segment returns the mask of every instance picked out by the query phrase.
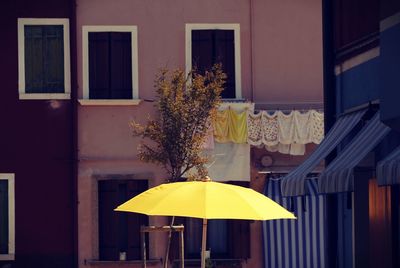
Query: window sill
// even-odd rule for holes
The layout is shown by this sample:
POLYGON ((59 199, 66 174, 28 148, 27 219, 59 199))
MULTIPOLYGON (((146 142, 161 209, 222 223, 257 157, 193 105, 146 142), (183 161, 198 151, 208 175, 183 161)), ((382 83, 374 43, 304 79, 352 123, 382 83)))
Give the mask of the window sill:
MULTIPOLYGON (((118 261, 111 261, 93 260, 86 260, 84 261, 85 265, 118 265, 118 267, 125 265, 141 264, 144 262, 141 260, 136 260, 118 261)), ((162 263, 162 260, 160 259, 149 259, 151 260, 146 260, 146 264, 148 264, 149 265, 162 263)))
POLYGON ((0 261, 10 261, 15 260, 15 255, 13 254, 0 254, 0 261))
POLYGON ((139 105, 142 100, 140 99, 123 99, 119 100, 109 99, 79 99, 78 102, 83 106, 132 106, 139 105))
MULTIPOLYGON (((229 259, 211 258, 210 261, 216 264, 223 265, 227 265, 234 266, 239 265, 245 260, 243 259, 229 259)), ((201 259, 184 259, 185 265, 191 266, 193 265, 197 265, 201 263, 201 259)), ((178 263, 181 261, 179 260, 174 260, 174 263, 178 263)))
POLYGON ((70 99, 70 93, 19 93, 19 99, 24 100, 44 100, 63 99, 70 99))

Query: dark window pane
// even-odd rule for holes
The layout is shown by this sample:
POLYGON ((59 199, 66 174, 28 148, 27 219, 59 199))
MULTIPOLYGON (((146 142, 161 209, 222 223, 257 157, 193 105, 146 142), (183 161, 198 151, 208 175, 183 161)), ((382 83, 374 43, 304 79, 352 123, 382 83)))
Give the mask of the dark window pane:
POLYGON ((221 63, 224 71, 227 74, 227 78, 225 88, 221 94, 222 98, 236 98, 235 89, 235 58, 234 35, 234 30, 192 30, 192 63, 193 67, 198 69, 203 74, 205 70, 209 70, 214 63, 221 63))
POLYGON ((216 220, 208 220, 207 245, 207 249, 211 249, 211 258, 228 258, 232 257, 229 251, 228 242, 228 220, 220 219, 216 220))
POLYGON ((8 254, 8 240, 9 232, 8 219, 9 221, 8 212, 8 181, 6 180, 0 180, 0 254, 8 254))
POLYGON ((24 29, 25 37, 25 93, 62 93, 65 91, 64 86, 64 51, 63 30, 63 26, 59 25, 26 25, 24 29))
POLYGON ((89 99, 132 99, 132 55, 131 51, 132 47, 131 32, 93 32, 89 34, 89 99))
POLYGON ((200 258, 201 247, 202 243, 202 221, 201 219, 193 218, 185 218, 184 228, 185 228, 184 232, 185 238, 185 249, 186 257, 189 258, 200 258))
POLYGON ((132 260, 141 259, 141 245, 140 226, 144 225, 148 225, 148 217, 144 215, 133 213, 117 212, 113 211, 114 208, 147 189, 147 181, 139 180, 107 180, 99 182, 99 251, 101 260, 119 260, 119 252, 126 252, 127 256, 127 260, 132 260))

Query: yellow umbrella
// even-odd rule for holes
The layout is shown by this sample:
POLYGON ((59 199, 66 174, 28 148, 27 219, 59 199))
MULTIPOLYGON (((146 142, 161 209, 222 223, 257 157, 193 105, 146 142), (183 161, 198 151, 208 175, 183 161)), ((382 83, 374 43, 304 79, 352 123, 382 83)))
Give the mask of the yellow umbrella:
POLYGON ((294 215, 272 200, 265 196, 251 189, 243 187, 215 182, 208 180, 206 181, 178 182, 159 185, 140 194, 119 206, 115 209, 116 211, 135 212, 149 215, 168 216, 180 216, 198 218, 203 218, 203 231, 201 268, 205 267, 205 258, 206 236, 207 219, 238 219, 257 220, 288 219, 297 219, 294 215))

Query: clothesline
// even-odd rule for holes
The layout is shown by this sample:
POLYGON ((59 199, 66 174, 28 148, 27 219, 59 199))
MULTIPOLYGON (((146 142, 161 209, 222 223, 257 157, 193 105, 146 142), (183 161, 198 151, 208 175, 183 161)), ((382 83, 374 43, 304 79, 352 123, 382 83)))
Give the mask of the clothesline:
POLYGON ((213 125, 213 137, 216 142, 223 143, 233 142, 234 143, 247 143, 254 146, 264 147, 269 151, 295 155, 303 155, 305 152, 305 144, 312 143, 319 144, 323 138, 324 132, 324 120, 323 113, 316 110, 309 110, 305 112, 294 110, 287 114, 279 110, 275 110, 272 114, 265 110, 260 110, 256 113, 250 108, 246 109, 244 108, 240 111, 224 107, 225 109, 219 111, 216 119, 213 125))

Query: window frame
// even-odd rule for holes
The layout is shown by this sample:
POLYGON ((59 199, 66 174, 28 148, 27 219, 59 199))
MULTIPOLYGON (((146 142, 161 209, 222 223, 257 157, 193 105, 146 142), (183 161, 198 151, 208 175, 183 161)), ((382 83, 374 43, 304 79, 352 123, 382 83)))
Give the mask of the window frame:
POLYGON ((137 25, 84 25, 82 28, 82 65, 83 99, 79 100, 82 105, 135 105, 139 104, 138 71, 138 53, 137 30, 137 25), (89 95, 89 32, 130 32, 131 36, 132 78, 132 99, 90 99, 89 95))
POLYGON ((8 243, 9 243, 8 254, 0 254, 0 261, 16 260, 15 259, 15 181, 14 183, 15 178, 15 174, 11 173, 0 173, 0 180, 7 180, 8 182, 8 216, 9 214, 8 222, 9 226, 8 243))
POLYGON ((71 91, 70 59, 70 42, 69 19, 65 18, 18 18, 18 83, 19 99, 70 99, 71 91), (63 26, 64 59, 64 93, 26 93, 25 84, 25 25, 59 25, 63 26))
POLYGON ((234 35, 235 73, 235 98, 230 98, 226 100, 233 100, 242 99, 241 71, 241 61, 240 32, 240 23, 224 23, 220 24, 208 23, 202 23, 198 24, 190 23, 186 23, 185 26, 185 62, 186 73, 188 74, 192 68, 192 30, 234 30, 234 35))

